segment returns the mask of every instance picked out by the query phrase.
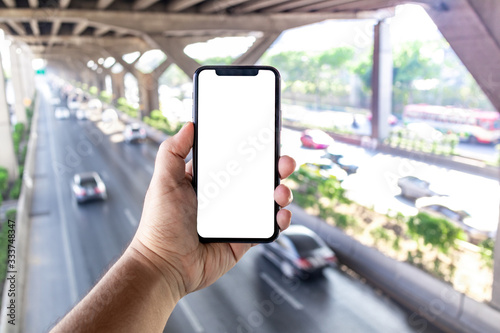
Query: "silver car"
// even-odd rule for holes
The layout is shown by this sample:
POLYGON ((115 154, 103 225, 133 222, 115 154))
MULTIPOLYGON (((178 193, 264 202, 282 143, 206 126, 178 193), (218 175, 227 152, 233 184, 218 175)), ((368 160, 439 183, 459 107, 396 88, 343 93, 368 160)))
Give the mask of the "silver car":
POLYGON ((316 233, 306 227, 298 225, 292 225, 286 230, 282 232, 277 240, 271 243, 262 244, 262 252, 265 258, 277 266, 286 277, 291 278, 298 277, 302 279, 306 279, 321 272, 327 267, 335 266, 337 262, 337 258, 335 254, 316 233))
POLYGON ((72 185, 72 190, 78 204, 88 201, 97 199, 100 200, 107 200, 107 193, 106 188, 104 183, 100 177, 97 172, 86 172, 84 173, 79 173, 74 175, 72 185))
POLYGON ((147 135, 145 130, 140 124, 134 123, 132 124, 127 124, 125 128, 123 133, 124 139, 127 143, 145 140, 147 135))
POLYGON ((438 196, 441 195, 435 192, 430 189, 430 183, 426 181, 413 176, 408 176, 399 179, 397 184, 401 189, 401 195, 406 198, 415 200, 422 197, 438 196))
POLYGON ((54 113, 55 118, 58 119, 66 119, 70 118, 70 111, 65 107, 56 107, 54 113))

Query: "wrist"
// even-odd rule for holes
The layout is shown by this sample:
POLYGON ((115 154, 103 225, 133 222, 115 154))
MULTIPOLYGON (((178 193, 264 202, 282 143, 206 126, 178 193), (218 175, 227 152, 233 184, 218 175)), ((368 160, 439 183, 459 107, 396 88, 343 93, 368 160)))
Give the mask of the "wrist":
POLYGON ((182 276, 174 266, 161 257, 148 247, 140 240, 134 237, 126 252, 129 256, 146 270, 147 270, 153 280, 160 280, 171 296, 173 301, 176 303, 187 294, 183 283, 182 276))

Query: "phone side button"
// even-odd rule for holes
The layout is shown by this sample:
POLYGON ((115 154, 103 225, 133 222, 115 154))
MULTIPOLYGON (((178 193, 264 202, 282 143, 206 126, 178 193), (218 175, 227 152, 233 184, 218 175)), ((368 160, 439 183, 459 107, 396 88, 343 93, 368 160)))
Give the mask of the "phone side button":
POLYGON ((279 119, 279 130, 282 131, 282 110, 280 110, 279 119))

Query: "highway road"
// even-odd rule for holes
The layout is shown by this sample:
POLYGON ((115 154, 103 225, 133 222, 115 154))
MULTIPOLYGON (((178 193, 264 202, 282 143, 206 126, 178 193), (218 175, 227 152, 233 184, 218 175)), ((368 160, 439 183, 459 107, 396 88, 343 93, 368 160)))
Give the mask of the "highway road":
MULTIPOLYGON (((110 128, 96 121, 56 120, 53 115, 53 106, 49 105, 50 93, 47 85, 41 84, 39 88, 40 101, 34 199, 31 211, 31 221, 25 308, 23 332, 46 332, 79 300, 83 297, 108 268, 120 255, 131 239, 137 227, 141 213, 143 201, 153 170, 156 145, 152 143, 129 145, 121 141, 120 125, 110 128), (107 201, 77 205, 70 192, 70 180, 74 173, 91 170, 99 172, 107 186, 109 197, 107 201)), ((286 280, 275 267, 263 258, 258 246, 250 251, 237 266, 213 285, 185 297, 175 309, 165 328, 165 332, 335 332, 440 332, 429 326, 425 331, 413 315, 368 285, 340 269, 328 269, 322 276, 310 281, 286 280)))
MULTIPOLYGON (((400 212, 406 215, 414 215, 418 212, 413 202, 402 197, 397 182, 399 178, 411 175, 429 181, 433 190, 440 193, 449 195, 460 207, 489 227, 493 230, 497 227, 499 218, 498 204, 500 200, 500 188, 498 180, 450 169, 440 166, 427 163, 425 161, 398 157, 338 142, 335 142, 330 149, 335 153, 342 153, 346 156, 358 157, 358 171, 345 179, 342 186, 347 189, 347 196, 355 201, 382 213, 393 212, 400 212)), ((298 165, 308 162, 319 160, 325 154, 325 150, 303 149, 300 142, 300 131, 284 129, 282 133, 282 140, 283 144, 282 153, 287 154, 295 158, 298 165)))

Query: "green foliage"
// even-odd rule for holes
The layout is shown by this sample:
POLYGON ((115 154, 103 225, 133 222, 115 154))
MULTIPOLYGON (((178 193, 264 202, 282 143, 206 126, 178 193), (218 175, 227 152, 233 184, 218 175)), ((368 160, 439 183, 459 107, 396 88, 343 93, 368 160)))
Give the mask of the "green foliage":
POLYGON ((9 193, 9 198, 12 199, 18 199, 20 194, 22 183, 22 179, 18 178, 19 179, 16 179, 9 193))
POLYGON ((112 96, 109 92, 105 91, 101 91, 100 96, 99 95, 100 100, 104 102, 110 104, 112 100, 112 96))
POLYGON ((349 215, 344 214, 335 212, 332 209, 331 216, 333 217, 336 226, 344 230, 350 227, 355 228, 359 225, 357 220, 353 217, 349 215))
POLYGON ((2 205, 3 201, 3 195, 0 191, 0 207, 2 205))
POLYGON ((392 247, 394 251, 399 251, 401 249, 400 242, 400 236, 399 238, 398 236, 394 238, 393 242, 392 247))
POLYGON ((170 87, 179 87, 183 85, 183 84, 190 83, 191 81, 190 77, 189 77, 175 64, 173 64, 160 76, 159 81, 159 85, 166 85, 170 87))
POLYGON ((438 140, 429 141, 428 138, 419 137, 413 132, 406 128, 395 128, 390 134, 389 143, 394 146, 402 147, 407 149, 429 153, 447 155, 453 155, 458 144, 459 140, 457 134, 448 134, 444 135, 438 140))
POLYGON ((372 71, 373 67, 372 60, 373 53, 371 52, 364 56, 357 64, 354 68, 354 73, 361 79, 362 87, 363 91, 367 94, 371 94, 371 89, 372 71))
POLYGON ((382 240, 386 242, 390 241, 391 238, 390 235, 386 229, 380 226, 378 226, 370 231, 370 234, 375 240, 376 243, 378 240, 382 240))
POLYGON ((2 227, 0 231, 0 281, 4 281, 6 274, 7 269, 8 237, 8 226, 6 222, 3 222, 2 227))
POLYGON ((411 217, 408 222, 408 231, 411 237, 415 239, 417 242, 421 241, 426 245, 430 244, 432 248, 436 248, 441 252, 446 254, 450 248, 455 247, 455 240, 458 238, 463 238, 463 231, 445 219, 436 217, 420 212, 415 216, 411 217))
POLYGON ((19 146, 24 137, 25 125, 22 123, 19 123, 15 124, 13 133, 12 133, 14 148, 15 154, 18 154, 19 152, 19 146))
POLYGON ((121 111, 134 118, 136 118, 138 115, 138 109, 132 106, 124 97, 120 97, 117 101, 117 109, 121 111))
POLYGON ((21 164, 18 168, 19 178, 21 178, 22 179, 24 171, 24 166, 22 165, 21 164))
POLYGON ((341 47, 318 53, 310 53, 303 51, 288 51, 269 56, 265 55, 261 63, 276 67, 280 71, 283 81, 283 91, 295 94, 310 95, 316 95, 316 108, 321 108, 321 97, 334 95, 347 97, 349 94, 349 68, 352 67, 352 60, 354 56, 354 49, 351 47, 341 47))
POLYGON ((17 210, 13 208, 14 209, 11 209, 7 210, 5 214, 6 216, 6 221, 10 220, 15 221, 17 212, 17 210))
POLYGON ((28 124, 32 123, 31 122, 31 120, 33 116, 33 108, 34 106, 32 102, 32 105, 28 107, 25 108, 27 109, 25 109, 28 120, 28 124))
POLYGON ((2 167, 0 167, 0 193, 4 193, 7 188, 8 184, 8 171, 6 168, 2 167))
POLYGON ((27 146, 26 144, 23 148, 23 149, 19 158, 19 164, 24 165, 27 153, 27 146))
POLYGON ((150 116, 151 117, 144 117, 143 121, 149 125, 155 128, 160 130, 169 135, 173 135, 179 131, 183 125, 182 123, 171 124, 168 120, 162 113, 160 110, 152 110, 150 116))
POLYGON ((483 262, 487 267, 492 268, 493 268, 494 262, 494 250, 495 242, 491 239, 486 239, 478 244, 478 245, 480 249, 480 254, 483 262))
POLYGON ((98 95, 99 89, 95 86, 91 86, 88 90, 88 91, 91 95, 96 96, 98 95))
POLYGON ((300 206, 304 208, 312 207, 318 209, 320 217, 326 220, 330 218, 334 220, 336 226, 342 229, 350 227, 355 228, 359 225, 357 220, 353 217, 345 214, 339 213, 334 210, 334 205, 338 203, 350 203, 349 199, 345 197, 345 190, 340 186, 340 182, 333 177, 325 179, 316 171, 303 164, 299 169, 290 176, 291 180, 299 184, 299 188, 294 191, 294 201, 300 206), (328 198, 327 202, 320 200, 322 198, 328 198))

